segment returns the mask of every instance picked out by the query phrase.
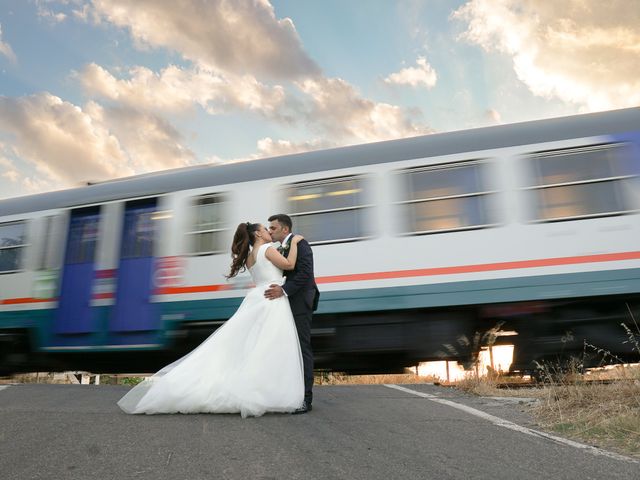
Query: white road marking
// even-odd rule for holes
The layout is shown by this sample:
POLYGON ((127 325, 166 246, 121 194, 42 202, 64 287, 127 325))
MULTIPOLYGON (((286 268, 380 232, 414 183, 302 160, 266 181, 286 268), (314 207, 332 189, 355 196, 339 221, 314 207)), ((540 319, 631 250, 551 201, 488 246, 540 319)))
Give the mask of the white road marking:
POLYGON ((2 390, 7 388, 11 385, 0 385, 0 390, 2 390))
POLYGON ((523 433, 532 436, 545 438, 553 441, 587 451, 593 454, 604 456, 618 460, 634 463, 640 463, 635 459, 604 450, 547 433, 531 429, 500 418, 477 409, 445 399, 440 398, 434 395, 413 390, 398 385, 386 384, 383 386, 414 395, 445 405, 458 409, 489 421, 495 425, 523 433))

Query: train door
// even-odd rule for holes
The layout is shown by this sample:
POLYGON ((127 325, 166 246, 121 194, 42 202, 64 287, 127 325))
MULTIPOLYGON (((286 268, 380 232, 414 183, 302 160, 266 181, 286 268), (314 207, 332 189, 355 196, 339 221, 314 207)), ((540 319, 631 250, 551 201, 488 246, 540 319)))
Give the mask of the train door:
POLYGON ((138 332, 156 330, 159 326, 160 321, 155 306, 151 301, 153 290, 154 258, 154 245, 156 238, 156 222, 154 218, 157 205, 157 198, 127 202, 125 207, 123 231, 120 249, 120 257, 117 276, 116 301, 109 328, 113 332, 138 332))
POLYGON ((92 207, 73 210, 70 217, 58 306, 54 319, 54 332, 61 334, 77 334, 93 332, 96 328, 90 306, 94 276, 94 271, 100 212, 100 207, 92 207))

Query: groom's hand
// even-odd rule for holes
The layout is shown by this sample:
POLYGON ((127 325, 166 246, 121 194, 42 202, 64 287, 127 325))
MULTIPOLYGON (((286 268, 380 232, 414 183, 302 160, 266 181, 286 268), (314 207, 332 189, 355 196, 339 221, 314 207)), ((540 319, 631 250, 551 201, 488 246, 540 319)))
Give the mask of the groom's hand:
POLYGON ((272 300, 280 297, 284 295, 284 294, 283 290, 281 286, 277 284, 271 284, 267 290, 265 290, 264 296, 268 299, 272 300))

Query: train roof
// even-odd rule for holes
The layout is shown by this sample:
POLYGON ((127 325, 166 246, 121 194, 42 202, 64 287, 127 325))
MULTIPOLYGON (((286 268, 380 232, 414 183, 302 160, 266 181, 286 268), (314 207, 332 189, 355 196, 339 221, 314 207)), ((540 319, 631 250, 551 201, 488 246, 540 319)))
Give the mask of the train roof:
POLYGON ((0 200, 0 216, 94 204, 122 199, 158 195, 176 191, 293 175, 428 157, 554 141, 583 137, 621 133, 640 127, 640 107, 626 109, 563 117, 443 133, 439 133, 401 139, 280 156, 222 165, 203 165, 158 172, 111 180, 77 188, 0 200))

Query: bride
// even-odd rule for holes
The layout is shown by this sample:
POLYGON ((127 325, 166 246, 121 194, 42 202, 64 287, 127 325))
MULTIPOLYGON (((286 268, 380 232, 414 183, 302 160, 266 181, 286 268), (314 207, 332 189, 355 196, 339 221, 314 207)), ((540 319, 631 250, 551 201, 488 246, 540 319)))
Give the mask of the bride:
POLYGON ((183 357, 165 367, 130 390, 117 404, 122 410, 130 414, 183 413, 241 413, 242 417, 259 416, 267 412, 293 412, 302 405, 304 393, 303 364, 299 342, 288 299, 283 297, 271 301, 263 296, 270 284, 285 282, 281 270, 293 270, 297 257, 297 244, 303 237, 296 235, 292 241, 288 258, 283 257, 274 246, 269 231, 262 225, 247 222, 239 225, 235 233, 232 246, 232 264, 228 279, 248 268, 256 287, 249 291, 236 313, 195 349, 183 357))

